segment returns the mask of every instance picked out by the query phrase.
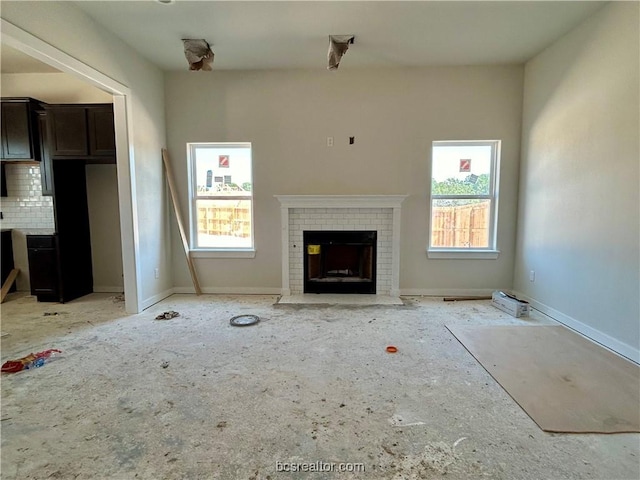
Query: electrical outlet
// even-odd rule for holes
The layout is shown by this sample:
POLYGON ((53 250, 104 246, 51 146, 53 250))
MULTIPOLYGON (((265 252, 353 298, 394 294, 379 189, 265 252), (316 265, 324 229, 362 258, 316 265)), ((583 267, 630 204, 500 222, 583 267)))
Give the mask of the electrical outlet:
POLYGON ((155 271, 155 278, 158 279, 159 277, 159 268, 156 268, 155 271))
POLYGON ((533 270, 531 270, 529 276, 530 283, 531 282, 535 282, 535 271, 533 270))
POLYGON ((334 143, 334 138, 332 137, 327 137, 327 147, 333 147, 334 143))

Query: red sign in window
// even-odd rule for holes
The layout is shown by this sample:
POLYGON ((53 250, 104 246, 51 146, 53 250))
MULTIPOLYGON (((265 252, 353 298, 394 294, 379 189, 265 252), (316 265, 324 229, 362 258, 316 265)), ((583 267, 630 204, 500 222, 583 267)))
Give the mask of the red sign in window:
POLYGON ((225 168, 229 168, 229 155, 219 155, 219 167, 225 168))
POLYGON ((471 159, 460 159, 459 167, 459 171, 462 172, 470 172, 471 168, 471 159))

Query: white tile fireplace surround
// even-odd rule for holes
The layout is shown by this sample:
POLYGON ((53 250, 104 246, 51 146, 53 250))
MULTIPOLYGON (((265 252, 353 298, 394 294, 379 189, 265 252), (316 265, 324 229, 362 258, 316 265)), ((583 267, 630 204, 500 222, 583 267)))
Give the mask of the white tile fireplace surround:
POLYGON ((401 204, 407 195, 275 195, 281 204, 282 246, 282 295, 297 295, 303 293, 303 232, 307 230, 348 230, 353 231, 364 230, 377 231, 376 294, 399 296, 399 275, 401 204))

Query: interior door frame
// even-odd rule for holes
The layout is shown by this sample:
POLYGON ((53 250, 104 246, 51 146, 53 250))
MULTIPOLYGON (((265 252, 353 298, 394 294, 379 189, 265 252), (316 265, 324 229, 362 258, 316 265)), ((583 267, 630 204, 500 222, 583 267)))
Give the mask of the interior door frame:
POLYGON ((126 313, 136 314, 141 311, 142 300, 140 297, 142 290, 141 286, 138 218, 134 207, 136 203, 136 191, 132 122, 132 103, 131 90, 126 86, 108 77, 95 69, 12 24, 4 19, 0 19, 0 37, 2 42, 61 71, 74 76, 108 93, 113 95, 119 210, 121 235, 125 304, 126 313))

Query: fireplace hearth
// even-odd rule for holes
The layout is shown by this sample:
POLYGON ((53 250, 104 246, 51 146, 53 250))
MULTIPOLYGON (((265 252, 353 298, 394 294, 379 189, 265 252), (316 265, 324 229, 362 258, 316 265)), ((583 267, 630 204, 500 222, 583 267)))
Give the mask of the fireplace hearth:
POLYGON ((353 293, 376 294, 376 253, 377 231, 341 231, 325 230, 323 231, 303 231, 304 249, 304 293, 353 293))

